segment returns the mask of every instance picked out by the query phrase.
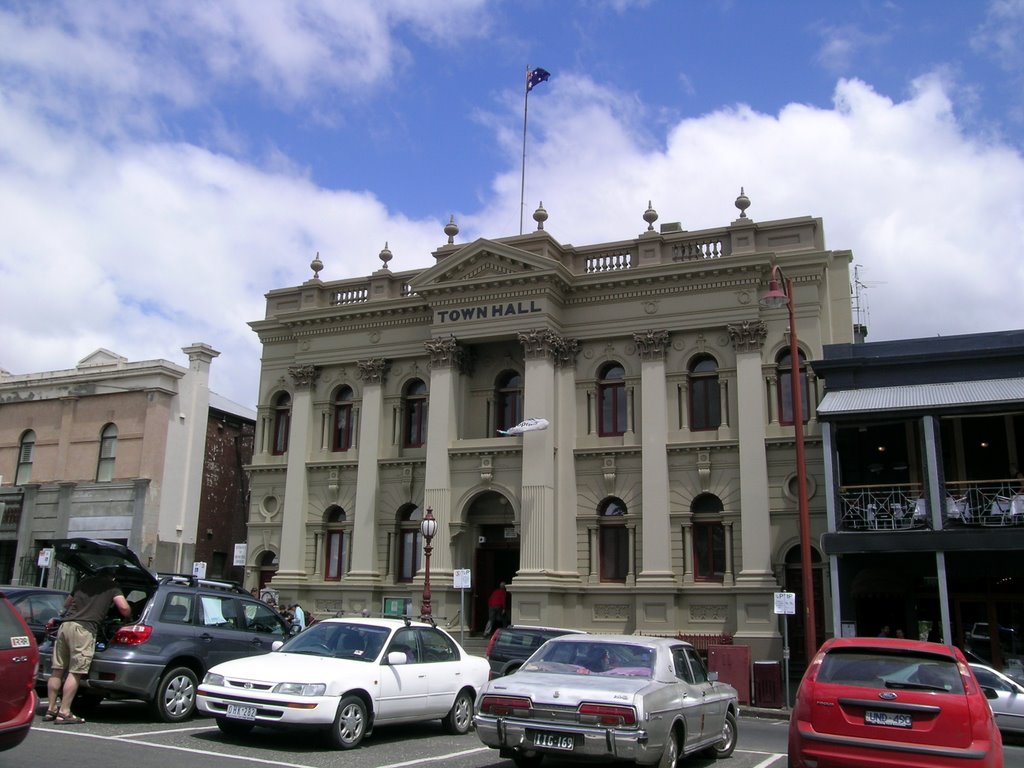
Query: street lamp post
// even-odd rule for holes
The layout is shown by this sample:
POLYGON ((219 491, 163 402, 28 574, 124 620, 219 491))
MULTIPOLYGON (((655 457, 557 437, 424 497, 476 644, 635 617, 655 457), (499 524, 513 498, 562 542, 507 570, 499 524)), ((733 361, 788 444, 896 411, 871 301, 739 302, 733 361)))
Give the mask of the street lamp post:
POLYGON ((432 513, 432 508, 428 507, 420 525, 420 532, 424 539, 424 583, 422 596, 421 617, 427 618, 432 616, 430 582, 430 560, 432 552, 431 542, 437 530, 437 522, 432 513))
POLYGON ((796 451, 800 552, 803 599, 806 663, 810 663, 817 649, 816 629, 810 539, 810 528, 807 485, 799 357, 795 319, 792 280, 784 274, 778 265, 773 265, 768 290, 760 299, 760 304, 767 308, 787 307, 790 335, 791 392, 796 451))

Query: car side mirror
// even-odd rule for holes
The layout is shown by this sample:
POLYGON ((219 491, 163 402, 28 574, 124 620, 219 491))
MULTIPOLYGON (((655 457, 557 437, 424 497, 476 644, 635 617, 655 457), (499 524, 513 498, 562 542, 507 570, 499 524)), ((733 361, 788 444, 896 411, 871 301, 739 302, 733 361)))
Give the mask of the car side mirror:
POLYGON ((993 688, 985 686, 982 686, 982 690, 986 698, 992 700, 998 699, 998 692, 993 688))
POLYGON ((407 653, 400 651, 390 651, 387 656, 387 663, 390 665, 403 665, 408 663, 407 653))
POLYGON ((713 683, 718 681, 719 677, 719 673, 716 671, 710 671, 707 676, 708 681, 713 683))
POLYGON ((299 634, 303 629, 297 624, 292 624, 289 630, 289 634, 292 636, 299 634))
POLYGON ((284 645, 283 641, 277 640, 272 643, 271 648, 272 651, 277 651, 284 645))

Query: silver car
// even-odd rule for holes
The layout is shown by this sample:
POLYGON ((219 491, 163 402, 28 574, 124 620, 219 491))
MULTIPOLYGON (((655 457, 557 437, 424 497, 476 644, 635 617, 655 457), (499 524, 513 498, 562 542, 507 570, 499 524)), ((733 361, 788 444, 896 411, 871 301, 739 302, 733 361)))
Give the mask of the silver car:
POLYGON ((1004 733, 1024 733, 1024 686, 1006 675, 990 667, 972 662, 970 666, 982 688, 995 690, 996 695, 995 699, 988 693, 989 703, 995 717, 997 727, 1004 733))
POLYGON ((477 699, 474 722, 479 739, 522 768, 538 766, 546 754, 564 758, 621 760, 672 768, 680 756, 700 752, 719 758, 731 756, 737 741, 738 696, 735 688, 717 681, 717 673, 709 673, 692 645, 675 639, 617 635, 564 635, 547 641, 516 673, 490 681, 477 699))

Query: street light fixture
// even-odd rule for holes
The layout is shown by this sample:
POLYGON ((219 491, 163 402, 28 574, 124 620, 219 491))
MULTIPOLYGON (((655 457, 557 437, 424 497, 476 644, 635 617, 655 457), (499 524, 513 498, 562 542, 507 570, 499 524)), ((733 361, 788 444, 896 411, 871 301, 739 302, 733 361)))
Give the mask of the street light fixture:
POLYGON ((788 310, 790 337, 791 393, 796 451, 800 552, 803 597, 806 662, 810 663, 817 649, 815 613, 810 540, 810 530, 803 421, 802 392, 797 337, 794 310, 794 302, 792 280, 784 274, 778 265, 773 265, 768 290, 761 298, 759 303, 762 307, 774 309, 785 305, 788 310))
POLYGON ((432 616, 430 582, 430 560, 432 552, 431 542, 437 531, 437 521, 432 514, 432 508, 428 507, 420 525, 420 531, 424 541, 425 574, 422 598, 421 617, 426 618, 432 616))

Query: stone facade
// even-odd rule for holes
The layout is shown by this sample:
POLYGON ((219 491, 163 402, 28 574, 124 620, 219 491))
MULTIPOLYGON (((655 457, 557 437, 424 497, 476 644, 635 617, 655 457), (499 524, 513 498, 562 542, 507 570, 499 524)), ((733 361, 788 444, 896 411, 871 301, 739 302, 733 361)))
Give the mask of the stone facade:
MULTIPOLYGON (((139 554, 141 560, 160 572, 190 572, 197 557, 231 561, 235 543, 244 543, 244 510, 248 493, 242 467, 250 461, 254 414, 209 392, 209 364, 219 353, 206 344, 184 347, 190 365, 186 368, 166 360, 132 361, 103 349, 84 358, 74 369, 20 375, 0 374, 0 504, 5 508, 0 534, 0 579, 17 583, 37 583, 36 553, 53 539, 73 537, 103 538, 126 544, 139 554)), ((240 580, 244 571, 222 573, 240 580)))
MULTIPOLYGON (((249 523, 250 581, 268 559, 278 562, 273 584, 287 602, 297 599, 315 612, 378 610, 402 597, 418 609, 424 580, 415 523, 428 506, 439 523, 430 566, 433 612, 452 625, 479 631, 487 617, 483 602, 499 579, 508 579, 513 620, 612 632, 729 633, 761 655, 782 650, 772 594, 788 584, 787 559, 798 541, 793 426, 787 423, 788 312, 759 306, 774 264, 793 282, 799 349, 807 361, 820 355, 823 344, 852 341, 849 252, 826 250, 821 220, 809 217, 757 223, 746 216, 747 197, 736 202, 742 214, 728 226, 691 233, 672 223, 655 230, 656 212, 647 210, 648 230, 631 240, 574 247, 559 243, 547 229, 501 239, 455 244, 453 221, 429 269, 392 273, 385 250, 382 268, 365 278, 324 283, 318 275, 298 286, 269 291, 265 319, 251 323, 263 347, 249 523), (549 428, 507 438, 496 431, 523 417, 545 417, 549 428), (452 570, 469 568, 473 587, 463 595, 453 588, 452 570)), ((816 384, 808 381, 811 418, 806 426, 813 541, 824 529, 821 440, 815 418, 816 384)))

